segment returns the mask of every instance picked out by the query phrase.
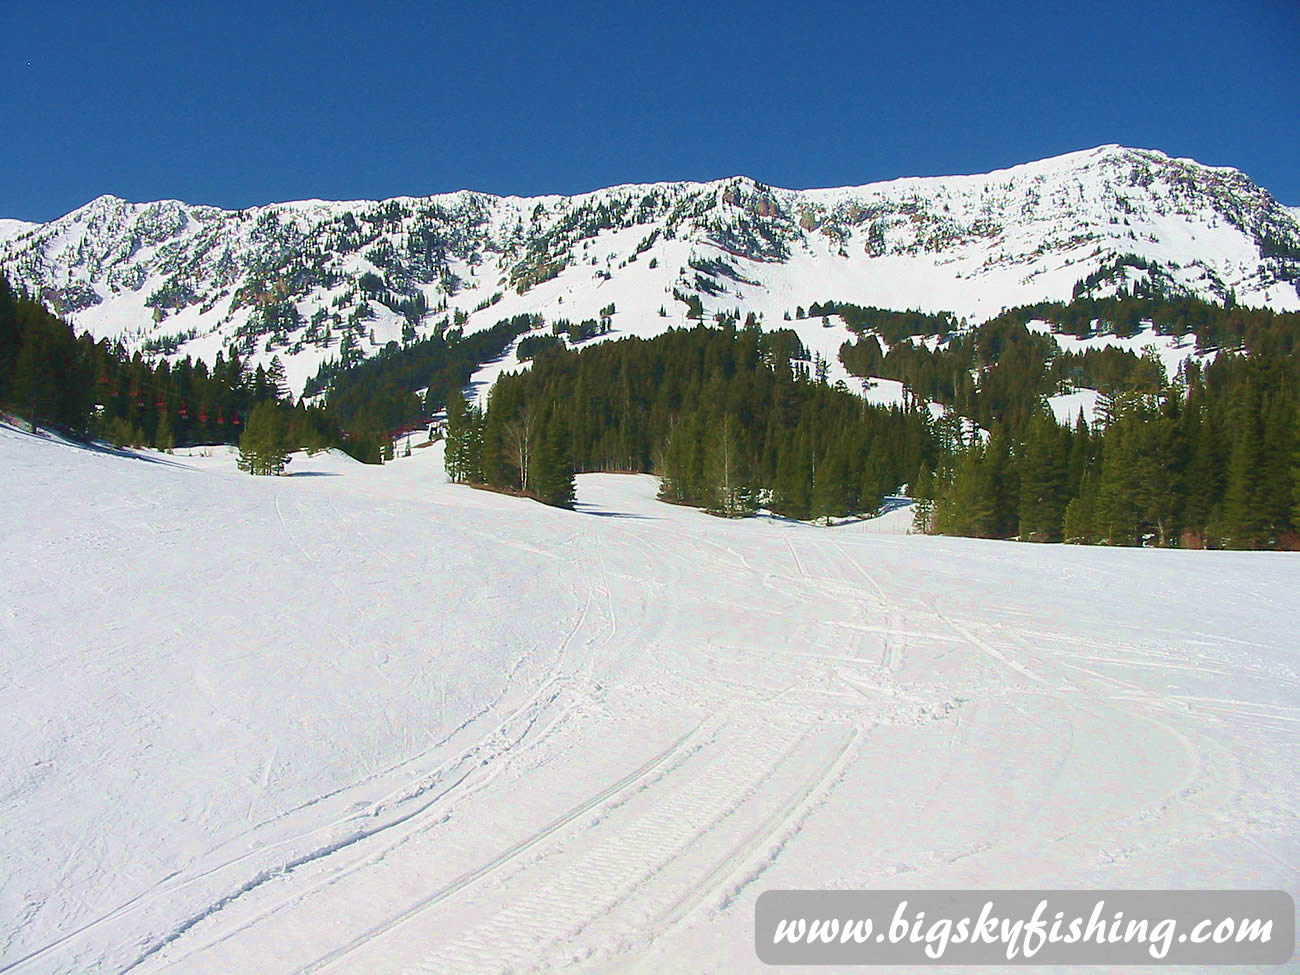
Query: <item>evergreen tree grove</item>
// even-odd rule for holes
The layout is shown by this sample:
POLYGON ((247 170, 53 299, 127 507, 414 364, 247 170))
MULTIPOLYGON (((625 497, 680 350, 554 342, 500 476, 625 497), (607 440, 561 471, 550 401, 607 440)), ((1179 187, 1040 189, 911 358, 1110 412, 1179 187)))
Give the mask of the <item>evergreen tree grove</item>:
POLYGON ((238 465, 239 469, 254 475, 281 475, 289 459, 290 446, 287 437, 287 425, 280 408, 274 401, 264 400, 256 405, 250 414, 246 428, 240 439, 238 465))
MULTIPOLYGON (((503 375, 493 388, 483 422, 481 478, 486 484, 547 499, 558 496, 548 484, 570 485, 574 471, 641 471, 661 474, 663 498, 731 517, 747 515, 761 506, 796 517, 830 518, 876 509, 881 493, 905 482, 934 447, 919 412, 869 406, 850 394, 813 380, 792 362, 808 360, 807 351, 793 332, 760 330, 756 322, 738 329, 730 322, 721 327, 674 328, 649 340, 627 339, 543 355, 524 373, 503 375)), ((449 405, 448 475, 454 480, 460 476, 460 407, 449 405)))
MULTIPOLYGON (((17 294, 0 275, 0 404, 33 422, 53 426, 73 436, 101 438, 120 446, 154 446, 165 450, 184 445, 238 442, 243 431, 243 421, 256 404, 276 395, 276 385, 264 377, 261 387, 236 355, 219 353, 212 367, 190 360, 148 362, 139 351, 131 355, 119 344, 94 340, 87 334, 77 336, 70 325, 48 312, 40 303, 17 294)), ((340 427, 328 409, 285 403, 287 435, 294 446, 324 447, 340 443, 340 427)))

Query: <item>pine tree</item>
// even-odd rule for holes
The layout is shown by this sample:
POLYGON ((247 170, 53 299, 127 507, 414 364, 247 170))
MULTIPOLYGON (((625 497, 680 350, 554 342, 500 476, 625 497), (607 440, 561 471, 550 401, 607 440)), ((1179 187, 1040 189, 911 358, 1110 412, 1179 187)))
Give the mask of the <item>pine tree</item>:
POLYGON ((981 475, 985 490, 989 492, 992 510, 992 525, 978 534, 983 537, 1009 538, 1017 534, 1019 523, 1019 479, 1011 454, 1011 440, 1002 423, 994 423, 991 430, 989 440, 981 455, 981 475))
POLYGON ((1089 466, 1093 458, 1093 440, 1092 433, 1081 409, 1074 426, 1070 441, 1070 447, 1067 465, 1066 484, 1072 486, 1079 485, 1085 471, 1089 466))
POLYGON ((812 517, 816 520, 823 520, 828 524, 832 518, 848 514, 852 506, 851 490, 848 478, 848 468, 842 447, 833 442, 824 450, 816 469, 811 500, 812 517))
POLYGON ((1186 462, 1178 436, 1178 425, 1171 414, 1150 417, 1137 431, 1138 450, 1134 472, 1134 496, 1140 533, 1144 536, 1154 530, 1157 545, 1166 547, 1177 529, 1178 505, 1186 462))
POLYGON ((0 403, 8 401, 15 366, 21 343, 21 331, 18 320, 17 299, 5 276, 0 273, 0 403))
POLYGON ((160 415, 154 437, 154 446, 163 451, 171 453, 175 445, 175 435, 169 412, 164 410, 160 415))
POLYGON ((1066 457, 1060 429, 1052 417, 1045 411, 1039 410, 1030 421, 1024 451, 1020 464, 1019 533, 1021 540, 1051 542, 1061 538, 1064 512, 1067 503, 1066 488, 1066 457))
POLYGON ((511 405, 501 399, 502 384, 498 381, 489 392, 488 407, 482 417, 478 467, 480 482, 498 487, 506 487, 509 483, 503 456, 506 442, 504 429, 511 405))
POLYGON ((289 445, 286 439, 286 424, 275 401, 265 400, 255 405, 249 417, 246 428, 239 441, 238 469, 254 475, 280 475, 289 461, 289 445))
POLYGON ((663 499, 674 503, 708 505, 711 501, 701 434, 703 427, 701 416, 693 413, 679 420, 671 429, 663 453, 664 459, 660 495, 663 499))
POLYGON ((47 330, 30 324, 24 331, 22 342, 16 360, 13 385, 14 391, 13 397, 18 408, 23 411, 34 427, 53 418, 58 393, 51 367, 53 352, 47 330))
POLYGON ((275 355, 272 360, 270 368, 266 371, 266 379, 269 389, 270 395, 279 400, 285 400, 289 395, 285 369, 279 356, 275 355))
POLYGON ((1259 544, 1266 546, 1277 540, 1290 529, 1292 522, 1293 491, 1290 459, 1295 451, 1294 404, 1277 394, 1277 387, 1286 381, 1279 377, 1270 391, 1268 401, 1261 406, 1261 424, 1262 456, 1260 460, 1260 481, 1257 496, 1262 532, 1259 544))
POLYGON ((1183 420, 1183 437, 1187 445, 1188 464, 1183 483, 1183 523, 1190 544, 1199 547, 1205 545, 1208 540, 1210 521, 1216 505, 1222 496, 1222 439, 1212 412, 1204 404, 1203 397, 1198 395, 1190 399, 1183 420))
POLYGON ((935 533, 991 538, 1005 538, 1016 534, 1018 484, 1010 454, 1009 441, 1000 424, 994 424, 988 442, 976 443, 958 455, 946 480, 936 484, 933 523, 935 533))
MULTIPOLYGON (((875 514, 880 508, 885 494, 897 487, 897 479, 891 478, 887 465, 887 461, 883 450, 872 450, 864 447, 865 461, 861 462, 862 471, 855 498, 850 497, 852 509, 869 516, 875 514)), ((852 474, 853 463, 851 459, 849 477, 852 474)))
POLYGON ((1094 518, 1097 496, 1096 479, 1092 471, 1088 470, 1082 476, 1078 495, 1069 502, 1065 510, 1063 532, 1064 541, 1079 544, 1089 544, 1095 541, 1094 518))
POLYGON ((996 502, 990 475, 990 467, 984 460, 985 447, 976 444, 961 453, 956 461, 950 482, 937 491, 933 522, 935 533, 979 537, 992 537, 996 527, 996 502))
POLYGON ((1095 540, 1102 543, 1117 545, 1131 545, 1138 541, 1138 518, 1133 485, 1137 463, 1135 423, 1117 421, 1105 429, 1096 501, 1093 507, 1092 527, 1095 540))
POLYGON ((813 481, 813 469, 810 462, 811 448, 804 431, 800 430, 793 438, 782 443, 779 448, 775 477, 772 486, 772 499, 770 505, 773 511, 790 518, 805 519, 810 516, 813 481))
POLYGON ((1222 513, 1224 541, 1228 547, 1238 549, 1257 549, 1263 540, 1264 526, 1258 498, 1262 448, 1258 392, 1248 383, 1235 399, 1231 422, 1231 440, 1222 513))
POLYGON ((708 482, 709 509, 726 517, 738 517, 752 513, 754 509, 751 486, 751 472, 744 453, 736 418, 730 413, 710 417, 704 424, 706 477, 708 482))
POLYGON ((447 475, 454 483, 461 483, 473 479, 473 472, 469 457, 474 425, 474 420, 461 391, 457 387, 447 397, 447 415, 444 454, 444 463, 447 475))
POLYGON ((568 453, 566 431, 562 420, 557 412, 552 412, 542 426, 531 460, 532 469, 529 482, 537 499, 550 505, 568 508, 573 506, 575 494, 575 472, 568 453))
POLYGON ((910 493, 914 503, 912 527, 915 532, 927 534, 933 531, 934 494, 934 477, 928 464, 923 463, 910 489, 910 493))
POLYGON ((1293 440, 1295 445, 1292 456, 1292 464, 1291 473, 1293 488, 1293 504, 1291 516, 1294 530, 1300 531, 1300 410, 1295 417, 1293 440))

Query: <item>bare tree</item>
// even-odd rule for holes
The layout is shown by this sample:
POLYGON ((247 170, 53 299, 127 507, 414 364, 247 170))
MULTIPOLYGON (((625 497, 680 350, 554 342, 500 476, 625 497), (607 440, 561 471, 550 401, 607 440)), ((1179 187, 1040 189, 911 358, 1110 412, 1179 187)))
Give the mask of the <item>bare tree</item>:
POLYGON ((521 489, 528 490, 528 473, 533 450, 535 445, 537 422, 531 406, 524 408, 519 418, 510 422, 504 429, 504 434, 513 459, 518 469, 521 489))

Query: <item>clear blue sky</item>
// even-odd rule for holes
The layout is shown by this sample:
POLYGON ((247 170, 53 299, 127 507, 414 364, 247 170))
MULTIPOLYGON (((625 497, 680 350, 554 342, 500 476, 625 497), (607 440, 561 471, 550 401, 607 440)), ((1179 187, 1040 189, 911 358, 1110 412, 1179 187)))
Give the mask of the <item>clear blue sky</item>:
POLYGON ((1300 205, 1300 4, 1295 0, 979 3, 871 2, 545 3, 251 2, 0 1, 0 216, 46 221, 107 192, 138 201, 168 198, 233 207, 300 198, 356 199, 469 189, 524 195, 579 192, 621 182, 717 178, 741 173, 786 188, 856 184, 903 176, 977 172, 1105 143, 1150 147, 1246 171, 1286 204, 1300 205))

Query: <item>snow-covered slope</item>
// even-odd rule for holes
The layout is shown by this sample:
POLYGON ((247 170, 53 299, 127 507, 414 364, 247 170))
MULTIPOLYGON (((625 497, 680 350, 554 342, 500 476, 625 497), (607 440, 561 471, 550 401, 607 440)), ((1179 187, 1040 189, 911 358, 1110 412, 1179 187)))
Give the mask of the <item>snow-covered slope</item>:
MULTIPOLYGON (((1197 350, 1194 334, 1179 336, 1160 334, 1150 321, 1144 322, 1139 330, 1129 337, 1110 334, 1095 334, 1083 339, 1067 333, 1054 332, 1049 322, 1031 320, 1027 326, 1032 331, 1052 334, 1053 341, 1065 353, 1084 353, 1091 349, 1110 347, 1120 349, 1138 356, 1153 355, 1160 363, 1166 377, 1172 380, 1177 376, 1186 361, 1192 360, 1202 365, 1218 356, 1216 350, 1197 350)), ((1083 386, 1048 398, 1048 403, 1059 423, 1072 425, 1082 412, 1085 421, 1092 425, 1098 418, 1099 391, 1083 386)))
POLYGON ((334 455, 294 459, 289 478, 239 477, 227 452, 137 459, 0 431, 0 680, 0 970, 28 973, 469 972, 570 968, 591 972, 759 972, 752 931, 756 895, 771 888, 1298 888, 1300 769, 1294 761, 1300 693, 1295 647, 1300 566, 1287 554, 1076 548, 909 536, 872 523, 824 529, 772 520, 728 522, 656 501, 651 477, 584 475, 575 513, 446 484, 437 445, 377 469, 334 455))
MULTIPOLYGON (((210 358, 231 342, 259 362, 280 355, 295 391, 347 342, 361 356, 387 343, 462 323, 471 332, 522 311, 542 314, 547 321, 599 319, 612 305, 612 335, 649 334, 685 321, 687 296, 699 296, 705 311, 753 311, 771 326, 799 307, 830 299, 885 307, 951 311, 974 322, 1015 304, 1070 297, 1077 282, 1094 275, 1090 293, 1106 295, 1146 277, 1167 292, 1300 309, 1300 227, 1295 214, 1240 172, 1174 159, 1155 151, 1105 146, 984 175, 907 179, 852 188, 795 191, 773 188, 743 177, 714 182, 619 186, 574 197, 505 198, 470 192, 375 202, 294 202, 234 212, 170 201, 137 205, 107 196, 48 224, 0 232, 0 269, 99 336, 120 336, 131 346, 210 358), (1098 273, 1133 254, 1145 264, 1098 273)), ((831 360, 847 333, 839 324, 804 321, 793 324, 831 360)))
POLYGON ((0 241, 1 241, 35 229, 40 225, 30 222, 5 218, 0 218, 0 241))

